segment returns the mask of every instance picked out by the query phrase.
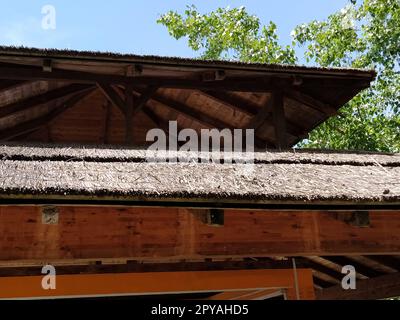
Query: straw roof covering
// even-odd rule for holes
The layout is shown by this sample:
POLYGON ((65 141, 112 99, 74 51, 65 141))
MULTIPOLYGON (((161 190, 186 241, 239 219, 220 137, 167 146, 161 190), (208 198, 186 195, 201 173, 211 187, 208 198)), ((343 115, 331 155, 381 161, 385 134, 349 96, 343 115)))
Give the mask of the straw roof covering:
POLYGON ((51 58, 58 57, 84 59, 97 59, 103 61, 116 61, 142 63, 163 63, 169 65, 207 66, 208 67, 213 66, 218 68, 222 67, 225 68, 230 67, 234 68, 243 67, 247 69, 255 69, 259 71, 262 69, 270 71, 300 71, 317 72, 322 71, 327 72, 338 73, 346 71, 353 75, 362 74, 369 74, 373 77, 377 74, 374 70, 332 67, 310 67, 294 65, 281 64, 251 63, 234 60, 207 60, 196 58, 159 56, 153 55, 142 55, 111 52, 88 51, 64 49, 44 48, 33 48, 17 46, 0 46, 0 55, 13 55, 17 57, 26 55, 51 58))
POLYGON ((212 155, 205 153, 176 152, 182 162, 170 163, 165 161, 163 152, 150 154, 151 162, 147 161, 149 155, 145 150, 72 146, 41 146, 2 145, 0 149, 0 193, 2 197, 24 196, 76 196, 93 199, 106 197, 127 200, 160 200, 175 201, 204 200, 260 202, 268 203, 281 201, 300 202, 317 202, 396 203, 400 203, 400 155, 347 152, 343 153, 328 151, 307 151, 264 152, 255 154, 255 164, 207 162, 203 159, 212 155))

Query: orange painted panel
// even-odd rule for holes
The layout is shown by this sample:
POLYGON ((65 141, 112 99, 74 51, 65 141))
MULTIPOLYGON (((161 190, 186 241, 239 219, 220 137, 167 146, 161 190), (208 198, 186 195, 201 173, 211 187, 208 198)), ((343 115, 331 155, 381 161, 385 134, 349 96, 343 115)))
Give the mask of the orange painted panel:
MULTIPOLYGON (((127 295, 141 295, 173 293, 198 292, 235 291, 254 289, 265 289, 274 288, 286 290, 288 299, 296 299, 294 277, 293 270, 243 270, 239 271, 170 272, 150 273, 99 274, 87 275, 61 275, 56 277, 56 290, 44 290, 41 285, 42 277, 33 276, 27 277, 16 277, 0 278, 0 298, 30 298, 88 296, 127 295)), ((312 278, 312 271, 308 269, 298 269, 299 299, 315 299, 312 278)))

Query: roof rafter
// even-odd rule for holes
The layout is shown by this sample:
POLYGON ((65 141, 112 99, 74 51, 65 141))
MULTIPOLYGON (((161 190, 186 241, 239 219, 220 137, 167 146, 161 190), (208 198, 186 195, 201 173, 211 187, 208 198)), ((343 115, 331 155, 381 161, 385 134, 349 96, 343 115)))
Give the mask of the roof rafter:
POLYGON ((64 97, 71 94, 80 92, 91 87, 87 85, 77 84, 73 84, 67 86, 52 90, 39 95, 27 98, 4 106, 0 108, 0 117, 6 117, 15 113, 29 109, 38 105, 44 104, 64 97))
POLYGON ((382 265, 398 271, 400 271, 400 259, 398 259, 392 256, 376 255, 372 255, 374 256, 365 256, 365 257, 382 265))
POLYGON ((315 270, 316 271, 320 272, 319 273, 327 275, 339 281, 343 278, 344 275, 340 273, 340 272, 329 267, 318 263, 305 257, 304 261, 304 265, 315 270))
POLYGON ((253 116, 258 113, 260 107, 256 105, 251 103, 247 100, 239 97, 232 97, 229 93, 210 90, 202 90, 201 93, 209 97, 215 101, 219 102, 231 108, 231 109, 245 113, 250 116, 253 116))
POLYGON ((133 112, 133 114, 135 114, 142 110, 145 106, 146 104, 156 92, 157 91, 159 87, 155 86, 148 86, 146 90, 142 92, 142 93, 139 98, 135 103, 135 108, 133 112))
POLYGON ((373 300, 395 297, 400 295, 400 273, 393 273, 391 274, 383 275, 375 278, 357 281, 357 288, 354 290, 344 290, 341 285, 334 286, 320 291, 316 296, 320 300, 373 300))
POLYGON ((317 111, 327 115, 332 116, 337 114, 337 110, 329 104, 323 102, 318 99, 315 98, 308 94, 306 94, 298 90, 287 90, 284 92, 284 96, 288 98, 296 101, 317 111))
POLYGON ((19 136, 23 134, 32 132, 44 126, 49 122, 53 120, 68 109, 74 106, 94 89, 93 87, 89 87, 80 91, 71 97, 59 107, 56 108, 49 113, 42 116, 19 124, 11 128, 8 128, 0 131, 0 140, 9 140, 19 136))
POLYGON ((323 256, 322 258, 326 260, 334 263, 341 266, 350 265, 352 265, 355 269, 357 273, 365 276, 369 278, 383 275, 383 273, 370 268, 352 259, 341 256, 323 256))
MULTIPOLYGON (((231 125, 220 120, 210 116, 198 110, 196 110, 178 101, 165 97, 160 94, 155 94, 149 99, 164 105, 169 108, 174 110, 177 112, 189 117, 194 120, 202 123, 213 128, 220 129, 220 130, 226 128, 231 130, 235 129, 231 125)), ((261 148, 265 148, 266 142, 258 138, 255 138, 255 144, 261 148)), ((141 89, 136 89, 137 92, 143 92, 139 90, 141 89)))
MULTIPOLYGON (((260 113, 264 119, 261 125, 265 123, 271 126, 275 125, 274 124, 272 113, 272 108, 266 107, 264 111, 259 107, 242 98, 237 97, 231 97, 228 93, 220 91, 215 92, 211 90, 204 90, 200 93, 202 93, 219 102, 235 110, 238 110, 252 117, 260 113)), ((305 130, 298 125, 286 119, 287 132, 292 135, 301 138, 305 138, 305 130)))
POLYGON ((117 91, 110 85, 106 83, 99 82, 98 81, 97 86, 107 99, 125 115, 126 115, 126 107, 125 102, 121 97, 117 91))

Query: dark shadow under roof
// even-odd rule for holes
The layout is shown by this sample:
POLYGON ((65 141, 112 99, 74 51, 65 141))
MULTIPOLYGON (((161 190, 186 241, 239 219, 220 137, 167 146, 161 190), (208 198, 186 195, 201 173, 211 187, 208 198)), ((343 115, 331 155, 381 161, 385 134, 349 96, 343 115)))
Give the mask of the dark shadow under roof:
POLYGON ((146 56, 112 53, 14 47, 0 47, 0 141, 25 141, 65 143, 98 143, 103 140, 118 144, 124 143, 124 133, 120 130, 136 130, 131 145, 144 145, 146 132, 152 128, 166 128, 169 120, 178 120, 178 128, 191 128, 197 131, 203 128, 254 129, 256 134, 256 146, 261 149, 293 146, 308 136, 309 132, 329 118, 338 114, 340 108, 362 90, 368 88, 377 74, 371 70, 365 70, 245 63, 234 61, 209 61, 185 58, 146 56), (126 129, 125 116, 127 87, 133 95, 133 105, 140 105, 139 111, 134 115, 130 128, 126 129), (99 131, 98 122, 105 122, 104 118, 111 118, 109 130, 105 133, 99 131), (111 102, 112 110, 108 111, 103 106, 111 102))

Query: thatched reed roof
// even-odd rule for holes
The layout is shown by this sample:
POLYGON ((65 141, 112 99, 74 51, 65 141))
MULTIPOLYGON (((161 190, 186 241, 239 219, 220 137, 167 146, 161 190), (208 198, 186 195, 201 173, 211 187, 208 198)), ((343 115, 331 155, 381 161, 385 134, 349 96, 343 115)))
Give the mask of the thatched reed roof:
MULTIPOLYGON (((339 153, 324 151, 294 151, 255 153, 255 164, 222 163, 198 163, 198 159, 204 159, 207 153, 199 155, 181 152, 177 153, 187 163, 147 162, 145 150, 70 146, 32 146, 4 145, 0 148, 0 194, 2 198, 19 197, 78 197, 82 199, 114 198, 119 200, 166 201, 212 201, 233 202, 237 201, 271 203, 284 201, 296 203, 322 203, 326 202, 355 203, 400 203, 400 155, 368 153, 339 153)), ((159 152, 153 160, 164 156, 159 152)))
POLYGON ((323 72, 342 73, 346 70, 349 74, 356 75, 365 75, 376 76, 376 72, 373 70, 349 68, 331 67, 315 67, 281 64, 253 63, 244 62, 236 60, 206 60, 197 58, 177 57, 150 55, 144 55, 110 52, 89 51, 64 49, 44 48, 35 48, 16 46, 0 46, 0 55, 20 57, 22 56, 39 57, 45 57, 52 58, 57 57, 83 59, 95 59, 99 61, 113 61, 143 63, 156 63, 168 65, 174 65, 203 66, 221 68, 238 68, 242 67, 248 69, 252 69, 268 71, 283 71, 281 72, 291 71, 323 72))

